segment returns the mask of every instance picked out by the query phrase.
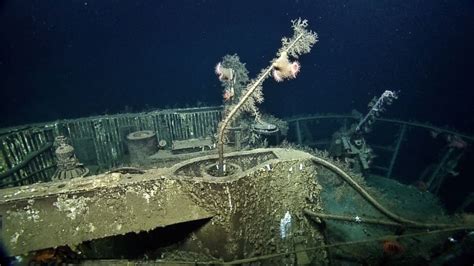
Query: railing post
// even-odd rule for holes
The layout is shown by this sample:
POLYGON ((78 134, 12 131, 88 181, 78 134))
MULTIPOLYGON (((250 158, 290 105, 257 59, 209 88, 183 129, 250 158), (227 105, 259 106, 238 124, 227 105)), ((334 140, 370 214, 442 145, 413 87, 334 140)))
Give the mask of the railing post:
POLYGON ((300 121, 298 120, 296 120, 296 129, 297 141, 298 145, 302 145, 302 139, 300 125, 300 121))
POLYGON ((391 178, 396 160, 398 156, 399 150, 405 134, 406 130, 406 126, 404 123, 401 127, 399 136, 396 143, 396 146, 393 153, 387 173, 386 178, 391 178))

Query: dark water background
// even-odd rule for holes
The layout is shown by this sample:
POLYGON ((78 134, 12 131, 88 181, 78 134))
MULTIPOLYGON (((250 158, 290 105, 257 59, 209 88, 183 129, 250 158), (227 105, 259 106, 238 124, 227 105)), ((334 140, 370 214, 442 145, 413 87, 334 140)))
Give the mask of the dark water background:
POLYGON ((388 89, 401 91, 400 97, 384 115, 388 117, 429 122, 438 126, 449 126, 469 134, 474 133, 474 0, 449 1, 431 0, 376 1, 360 0, 354 1, 316 0, 270 1, 116 0, 2 0, 0 4, 0 64, 1 112, 0 127, 66 118, 158 108, 194 106, 199 102, 209 105, 221 105, 221 87, 213 72, 213 67, 226 54, 237 53, 248 68, 252 78, 275 56, 282 36, 291 36, 290 19, 301 17, 309 20, 311 29, 317 32, 320 40, 311 53, 301 58, 302 70, 297 79, 279 84, 269 79, 264 85, 265 102, 261 107, 264 111, 283 117, 306 113, 347 113, 354 109, 364 112, 370 99, 388 89))

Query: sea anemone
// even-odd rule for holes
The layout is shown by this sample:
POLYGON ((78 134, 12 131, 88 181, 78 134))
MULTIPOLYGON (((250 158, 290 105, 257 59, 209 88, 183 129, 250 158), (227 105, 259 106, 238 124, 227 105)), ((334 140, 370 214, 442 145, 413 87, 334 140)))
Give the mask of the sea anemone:
POLYGON ((233 90, 230 90, 226 89, 223 94, 223 97, 224 101, 229 101, 232 97, 233 99, 234 94, 233 90))
POLYGON ((299 72, 301 67, 299 63, 297 61, 291 62, 289 61, 288 56, 286 52, 282 52, 280 56, 273 64, 273 76, 276 81, 279 82, 283 81, 285 79, 291 79, 296 77, 296 76, 299 72))
POLYGON ((215 66, 215 72, 218 77, 220 81, 228 81, 232 80, 233 76, 233 70, 230 68, 224 68, 220 62, 215 66))
POLYGON ((406 250, 404 248, 398 241, 394 240, 386 240, 384 241, 383 242, 383 250, 384 254, 389 256, 393 256, 401 254, 406 250))

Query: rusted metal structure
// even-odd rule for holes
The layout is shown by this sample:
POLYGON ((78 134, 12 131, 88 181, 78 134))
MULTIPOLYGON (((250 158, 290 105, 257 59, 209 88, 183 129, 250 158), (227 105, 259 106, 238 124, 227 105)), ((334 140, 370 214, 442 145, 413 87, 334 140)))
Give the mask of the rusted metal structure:
MULTIPOLYGON (((355 233, 345 240, 361 239, 371 230, 366 223, 399 228, 415 228, 404 235, 419 234, 419 228, 441 228, 439 236, 429 238, 433 243, 441 241, 453 230, 472 228, 472 221, 465 222, 445 217, 434 199, 424 206, 424 218, 446 222, 458 227, 444 229, 445 224, 425 224, 401 218, 406 216, 417 221, 417 214, 404 207, 408 198, 416 205, 421 194, 397 184, 398 193, 406 190, 406 197, 400 202, 395 203, 374 189, 370 189, 369 204, 375 197, 381 201, 368 209, 364 179, 329 158, 324 152, 312 154, 291 147, 237 151, 226 154, 225 159, 230 175, 218 178, 212 174, 217 158, 213 146, 213 136, 222 112, 222 107, 204 107, 85 118, 32 125, 1 130, 1 186, 16 186, 0 190, 1 238, 11 255, 16 255, 66 245, 88 258, 119 257, 119 251, 108 253, 109 246, 138 244, 149 238, 162 239, 174 228, 187 236, 180 239, 173 239, 171 251, 169 246, 153 246, 155 251, 169 261, 219 263, 223 262, 246 263, 261 261, 268 263, 331 264, 332 250, 334 238, 327 233, 335 231, 355 233), (67 136, 79 159, 100 174, 48 183, 57 167, 52 147, 54 139, 62 135, 67 136), (148 129, 156 136, 157 154, 151 155, 142 169, 127 167, 127 134, 148 129), (354 176, 354 180, 340 181, 338 175, 354 176), (380 212, 380 206, 390 206, 391 211, 380 212)), ((370 173, 382 173, 388 181, 400 175, 394 173, 402 154, 401 150, 410 132, 420 130, 428 134, 432 131, 445 136, 455 135, 467 142, 474 141, 473 137, 425 124, 377 118, 378 124, 391 129, 389 143, 377 145, 370 144, 378 154, 386 154, 383 161, 378 161, 369 168, 370 173)), ((358 117, 349 115, 314 115, 288 119, 289 131, 288 140, 296 144, 324 149, 330 145, 331 135, 342 125, 357 122, 358 117), (322 126, 328 131, 314 130, 326 122, 332 123, 334 127, 322 126)), ((442 182, 440 178, 449 159, 434 162, 436 168, 425 177, 442 182)), ((376 241, 363 248, 377 253, 378 248, 376 241)), ((391 229, 376 229, 377 234, 389 234, 391 229)), ((449 154, 460 154, 458 148, 451 147, 449 154)), ((157 253, 142 253, 155 259, 157 253)))
MULTIPOLYGON (((408 145, 416 145, 417 149, 432 148, 437 152, 444 153, 439 159, 435 157, 429 165, 424 164, 419 166, 419 171, 413 171, 413 169, 407 169, 401 173, 402 167, 398 167, 399 172, 398 176, 409 176, 420 180, 427 183, 432 179, 442 182, 442 175, 448 171, 452 171, 450 163, 453 164, 453 160, 460 160, 464 154, 465 147, 453 147, 449 140, 451 138, 461 139, 467 145, 474 142, 474 136, 461 133, 452 129, 439 127, 425 123, 382 118, 375 118, 377 122, 373 133, 368 135, 377 136, 384 136, 384 142, 380 144, 380 140, 371 141, 370 146, 378 157, 384 159, 373 162, 368 169, 370 173, 379 175, 389 178, 395 178, 395 171, 401 157, 406 156, 412 156, 408 153, 401 153, 402 149, 406 150, 408 145), (416 142, 423 137, 423 143, 416 142), (449 156, 449 160, 445 158, 449 156)), ((331 146, 331 134, 337 131, 341 128, 349 128, 351 124, 356 123, 360 118, 355 115, 323 114, 300 116, 287 119, 290 128, 289 141, 304 146, 326 150, 331 146), (317 129, 322 127, 327 129, 323 132, 317 129)))
MULTIPOLYGON (((181 252, 225 260, 235 260, 263 254, 313 246, 323 241, 323 236, 318 228, 311 225, 311 221, 302 215, 301 209, 320 211, 319 192, 321 188, 314 179, 315 166, 310 163, 311 155, 296 150, 282 149, 259 149, 251 151, 231 153, 225 157, 228 162, 239 166, 243 170, 222 178, 217 178, 206 173, 205 166, 216 163, 216 155, 205 156, 179 163, 171 168, 148 170, 142 174, 125 174, 114 172, 72 180, 32 185, 1 190, 0 212, 3 216, 2 240, 10 254, 19 255, 35 250, 66 245, 75 247, 85 253, 89 252, 81 243, 113 236, 155 230, 161 227, 193 222, 202 224, 189 232, 193 236, 176 244, 175 249, 181 252), (289 221, 282 222, 285 216, 291 217, 289 221)), ((311 261, 324 263, 328 260, 324 249, 310 254, 303 251, 294 254, 302 265, 311 261)))
POLYGON ((55 143, 57 147, 55 150, 55 154, 57 163, 57 169, 53 175, 52 180, 58 180, 71 179, 85 176, 89 173, 89 169, 79 162, 75 154, 74 147, 67 143, 67 138, 63 136, 59 136, 55 138, 55 143))
POLYGON ((75 149, 77 156, 81 162, 87 165, 95 165, 104 170, 122 164, 126 151, 126 136, 131 132, 143 130, 150 130, 156 133, 158 140, 164 140, 168 143, 178 140, 184 140, 192 138, 206 138, 213 133, 221 116, 222 107, 206 107, 200 108, 175 109, 143 113, 108 115, 35 124, 11 128, 0 129, 0 187, 30 184, 39 181, 49 181, 55 170, 56 161, 52 147, 55 137, 62 135, 68 138, 75 149))

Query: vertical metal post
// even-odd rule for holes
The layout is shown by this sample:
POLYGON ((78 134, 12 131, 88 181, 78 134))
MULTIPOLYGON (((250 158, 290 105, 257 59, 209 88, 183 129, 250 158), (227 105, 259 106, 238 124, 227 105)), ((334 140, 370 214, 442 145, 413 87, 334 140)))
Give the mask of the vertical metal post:
POLYGON ((437 186, 441 185, 442 182, 438 179, 442 179, 445 177, 443 176, 439 176, 440 170, 444 167, 454 150, 451 146, 443 156, 440 162, 437 166, 435 170, 433 172, 427 184, 429 190, 433 192, 436 192, 433 190, 437 190, 437 186))
POLYGON ((393 171, 394 166, 399 153, 400 148, 402 141, 403 141, 406 130, 406 126, 404 123, 401 127, 399 136, 398 137, 395 148, 393 152, 389 167, 387 173, 386 178, 391 178, 393 171))
POLYGON ((297 141, 298 145, 302 145, 302 138, 301 134, 300 121, 298 120, 296 120, 296 129, 297 141))

